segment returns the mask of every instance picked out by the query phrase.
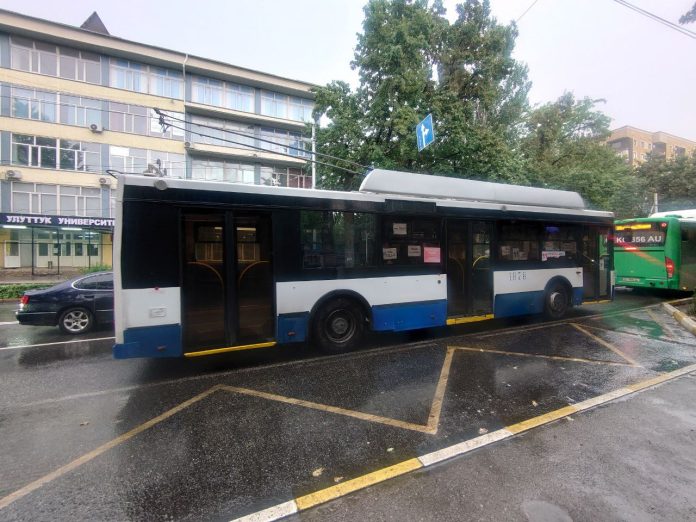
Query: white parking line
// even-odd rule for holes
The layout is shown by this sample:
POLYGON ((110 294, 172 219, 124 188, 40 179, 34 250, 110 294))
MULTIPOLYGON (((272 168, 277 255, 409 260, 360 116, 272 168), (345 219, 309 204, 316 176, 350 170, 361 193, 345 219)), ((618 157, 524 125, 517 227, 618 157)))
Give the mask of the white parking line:
POLYGON ((6 325, 19 324, 19 322, 17 321, 8 321, 6 322, 0 322, 0 326, 6 325))
POLYGON ((66 341, 46 343, 27 345, 0 347, 0 351, 3 350, 13 350, 29 348, 47 346, 52 346, 65 344, 80 343, 115 339, 115 337, 110 337, 82 339, 66 341))

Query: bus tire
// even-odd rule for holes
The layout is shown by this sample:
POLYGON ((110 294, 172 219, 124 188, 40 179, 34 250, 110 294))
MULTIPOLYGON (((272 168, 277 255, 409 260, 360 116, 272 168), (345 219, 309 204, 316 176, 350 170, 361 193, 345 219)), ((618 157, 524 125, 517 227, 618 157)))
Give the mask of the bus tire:
POLYGON ((560 319, 566 314, 570 307, 570 294, 567 285, 557 281, 551 284, 546 291, 544 298, 544 313, 547 318, 552 319, 560 319))
POLYGON ((319 349, 325 352, 335 354, 348 352, 356 348, 363 336, 365 327, 365 316, 361 306, 351 299, 343 297, 339 297, 322 304, 316 312, 313 322, 312 339, 319 349))

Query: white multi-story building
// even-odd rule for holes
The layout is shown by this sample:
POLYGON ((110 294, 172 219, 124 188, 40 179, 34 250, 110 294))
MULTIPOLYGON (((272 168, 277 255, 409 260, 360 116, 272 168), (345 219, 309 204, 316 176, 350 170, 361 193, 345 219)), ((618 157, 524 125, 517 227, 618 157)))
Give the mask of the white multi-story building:
POLYGON ((147 171, 171 177, 301 187, 312 186, 307 164, 310 155, 307 129, 313 113, 313 85, 111 36, 95 12, 80 28, 0 10, 0 247, 0 281, 10 268, 30 268, 32 273, 55 273, 85 266, 110 265, 115 181, 106 171, 141 173, 147 171), (170 126, 162 127, 155 108, 165 113, 170 126))

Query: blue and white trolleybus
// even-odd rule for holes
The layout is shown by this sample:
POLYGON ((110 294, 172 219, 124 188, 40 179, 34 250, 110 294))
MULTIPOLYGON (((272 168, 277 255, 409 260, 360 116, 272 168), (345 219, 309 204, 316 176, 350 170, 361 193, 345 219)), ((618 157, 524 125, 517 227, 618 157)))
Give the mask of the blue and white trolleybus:
POLYGON ((358 192, 346 192, 237 184, 128 175, 119 177, 114 245, 116 357, 188 357, 307 341, 331 353, 355 349, 365 331, 402 331, 543 312, 552 318, 561 318, 571 306, 613 297, 612 246, 610 240, 613 214, 587 209, 578 193, 376 169, 367 174, 358 192))

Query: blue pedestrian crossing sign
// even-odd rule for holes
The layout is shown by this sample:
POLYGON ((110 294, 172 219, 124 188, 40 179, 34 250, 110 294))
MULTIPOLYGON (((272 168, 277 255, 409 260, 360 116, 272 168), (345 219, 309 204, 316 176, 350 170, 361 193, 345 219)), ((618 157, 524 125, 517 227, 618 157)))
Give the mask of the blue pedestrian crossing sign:
POLYGON ((420 152, 426 147, 433 142, 435 137, 432 116, 430 113, 416 126, 416 131, 418 150, 420 152))

